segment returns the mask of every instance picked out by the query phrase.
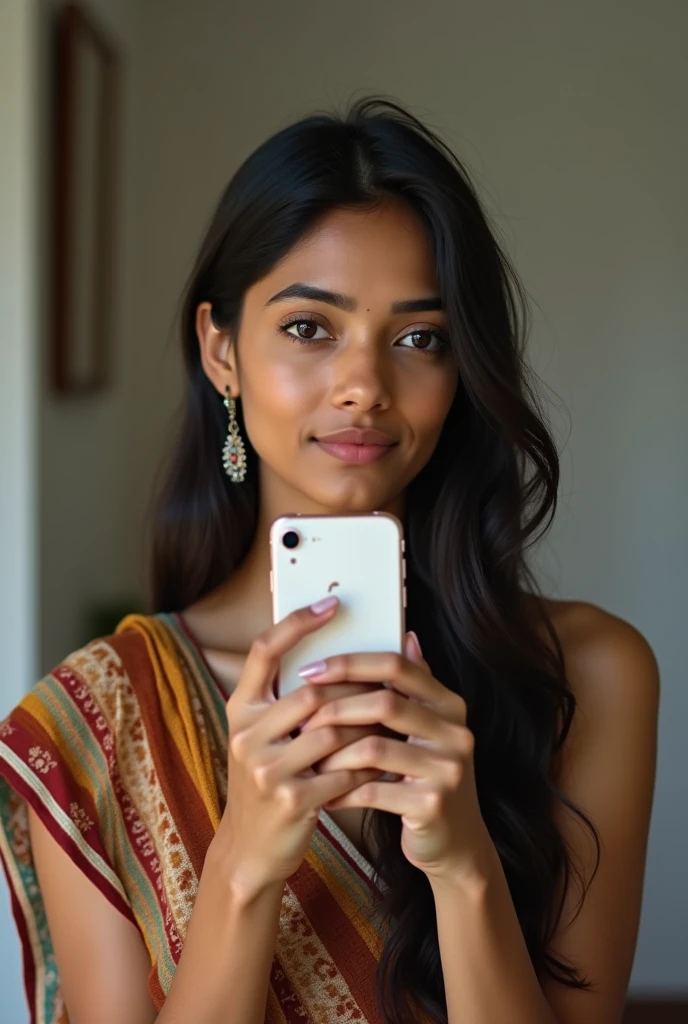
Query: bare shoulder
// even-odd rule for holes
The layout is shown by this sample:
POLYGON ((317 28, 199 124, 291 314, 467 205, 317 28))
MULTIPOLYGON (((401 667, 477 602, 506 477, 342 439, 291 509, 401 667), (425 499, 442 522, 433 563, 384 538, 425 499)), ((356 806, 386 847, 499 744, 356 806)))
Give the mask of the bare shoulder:
POLYGON ((544 605, 562 649, 567 680, 576 702, 575 714, 565 745, 551 767, 560 782, 588 758, 591 750, 596 749, 597 770, 607 771, 611 759, 624 760, 629 757, 641 757, 647 767, 648 779, 653 773, 656 753, 660 682, 657 660, 650 644, 635 626, 615 615, 589 602, 547 600, 544 605))
POLYGON ((659 675, 656 657, 648 641, 638 629, 625 620, 589 602, 546 600, 545 606, 563 651, 567 678, 577 700, 583 708, 593 706, 612 709, 619 704, 631 700, 644 706, 657 704, 659 697, 659 675))

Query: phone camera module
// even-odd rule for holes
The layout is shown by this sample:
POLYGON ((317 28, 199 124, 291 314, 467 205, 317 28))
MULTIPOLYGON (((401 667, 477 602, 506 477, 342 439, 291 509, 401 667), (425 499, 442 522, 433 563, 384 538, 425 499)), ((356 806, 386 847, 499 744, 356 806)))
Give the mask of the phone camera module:
POLYGON ((294 530, 289 530, 282 536, 282 542, 285 548, 292 550, 296 549, 300 542, 300 535, 294 530))

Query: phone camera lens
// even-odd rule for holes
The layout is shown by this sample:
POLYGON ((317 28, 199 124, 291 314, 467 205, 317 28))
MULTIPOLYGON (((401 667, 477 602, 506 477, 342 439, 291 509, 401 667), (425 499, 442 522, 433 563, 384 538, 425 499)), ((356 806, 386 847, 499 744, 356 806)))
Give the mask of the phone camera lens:
POLYGON ((300 540, 299 534, 293 530, 289 530, 283 535, 282 542, 286 548, 292 550, 298 547, 300 540))

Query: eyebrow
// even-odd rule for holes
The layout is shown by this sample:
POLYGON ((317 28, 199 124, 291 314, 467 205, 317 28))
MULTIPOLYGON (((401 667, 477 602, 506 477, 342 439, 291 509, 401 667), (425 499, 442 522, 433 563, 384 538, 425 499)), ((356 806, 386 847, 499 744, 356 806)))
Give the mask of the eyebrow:
MULTIPOLYGON (((356 310, 358 304, 354 298, 338 293, 299 282, 288 286, 268 300, 267 305, 288 299, 299 298, 322 302, 334 306, 347 312, 352 312, 356 310)), ((438 296, 431 297, 397 301, 392 304, 391 310, 393 314, 443 310, 442 299, 438 296)))

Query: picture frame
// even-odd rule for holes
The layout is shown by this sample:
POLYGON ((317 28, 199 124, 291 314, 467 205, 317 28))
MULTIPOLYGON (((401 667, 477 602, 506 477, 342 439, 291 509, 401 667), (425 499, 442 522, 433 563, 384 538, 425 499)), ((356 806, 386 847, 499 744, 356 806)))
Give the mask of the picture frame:
POLYGON ((80 3, 69 3, 57 13, 55 31, 54 201, 53 222, 52 385, 55 392, 65 394, 89 394, 105 387, 110 379, 113 310, 117 164, 119 136, 118 123, 119 58, 113 45, 80 3))

